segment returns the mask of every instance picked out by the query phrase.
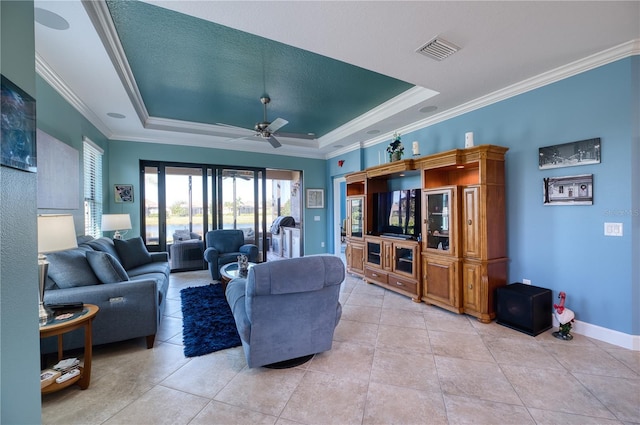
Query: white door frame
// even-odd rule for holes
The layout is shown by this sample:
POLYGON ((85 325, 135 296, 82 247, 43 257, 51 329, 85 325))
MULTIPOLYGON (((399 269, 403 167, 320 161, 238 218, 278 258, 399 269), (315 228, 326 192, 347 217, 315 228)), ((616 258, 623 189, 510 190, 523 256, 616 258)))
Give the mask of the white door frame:
POLYGON ((333 181, 333 205, 334 215, 333 213, 334 221, 333 231, 334 237, 334 254, 338 256, 341 255, 341 226, 340 213, 342 202, 346 202, 346 199, 341 199, 340 187, 341 183, 347 180, 343 177, 336 177, 333 181))

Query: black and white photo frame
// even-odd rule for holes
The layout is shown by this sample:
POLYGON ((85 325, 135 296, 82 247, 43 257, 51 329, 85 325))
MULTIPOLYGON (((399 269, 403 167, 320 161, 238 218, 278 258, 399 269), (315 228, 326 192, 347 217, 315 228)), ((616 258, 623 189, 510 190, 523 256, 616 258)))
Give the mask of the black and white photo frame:
POLYGON ((586 174, 581 175, 543 178, 543 205, 593 205, 593 174, 586 174))
POLYGON ((601 159, 601 150, 602 146, 600 137, 573 142, 543 147, 539 148, 539 169, 546 169, 594 164, 600 163, 601 159))

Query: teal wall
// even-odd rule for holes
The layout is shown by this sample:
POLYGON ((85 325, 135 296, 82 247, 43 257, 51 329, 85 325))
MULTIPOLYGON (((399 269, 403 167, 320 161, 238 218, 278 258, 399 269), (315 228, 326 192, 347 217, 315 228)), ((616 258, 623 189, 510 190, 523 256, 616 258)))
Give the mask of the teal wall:
MULTIPOLYGON (((118 183, 130 183, 134 185, 134 204, 117 204, 110 198, 108 208, 110 212, 130 213, 132 218, 132 233, 140 234, 139 160, 150 160, 237 166, 260 167, 280 169, 302 170, 304 188, 325 188, 326 178, 325 160, 299 158, 284 156, 194 147, 180 147, 173 145, 118 141, 110 141, 109 146, 109 165, 108 170, 109 188, 118 183)), ((327 203, 325 199, 325 209, 304 209, 304 253, 308 255, 326 252, 327 216, 327 203), (320 221, 314 221, 315 216, 320 217, 320 221), (321 242, 325 242, 325 247, 321 247, 321 242)))
MULTIPOLYGON (((640 207, 639 174, 640 163, 638 106, 640 102, 639 83, 640 56, 632 56, 402 136, 407 145, 417 139, 422 156, 464 146, 464 132, 473 131, 476 145, 493 144, 508 147, 506 163, 508 253, 510 282, 521 282, 523 278, 531 279, 533 285, 552 289, 555 297, 560 290, 567 293, 567 306, 576 312, 576 320, 633 335, 640 335, 640 285, 639 281, 640 207), (596 137, 602 138, 602 160, 601 164, 543 170, 538 170, 538 148, 596 137), (543 206, 542 201, 542 178, 573 175, 594 174, 594 202, 592 206, 543 206), (608 237, 603 234, 605 222, 622 222, 624 230, 624 237, 608 237)), ((378 153, 386 147, 387 141, 364 149, 364 167, 378 165, 378 153)))
MULTIPOLYGON (((37 243, 36 224, 36 204, 37 174, 0 166, 0 368, 0 424, 33 424, 41 422, 41 406, 39 376, 40 367, 39 352, 37 243)), ((37 99, 35 83, 35 55, 33 9, 33 1, 1 1, 0 6, 0 72, 33 97, 37 99)))
MULTIPOLYGON (((37 124, 39 129, 74 148, 78 151, 80 160, 78 165, 81 178, 80 184, 76 187, 69 190, 78 190, 79 204, 76 209, 60 211, 39 210, 39 213, 64 213, 73 215, 77 235, 84 235, 84 208, 83 201, 84 197, 83 184, 83 138, 86 137, 104 150, 103 161, 103 169, 107 170, 109 166, 109 145, 106 137, 101 133, 84 117, 39 76, 36 76, 36 87, 38 95, 38 109, 37 124)), ((103 181, 103 204, 107 206, 110 193, 107 186, 107 180, 106 175, 103 181)))

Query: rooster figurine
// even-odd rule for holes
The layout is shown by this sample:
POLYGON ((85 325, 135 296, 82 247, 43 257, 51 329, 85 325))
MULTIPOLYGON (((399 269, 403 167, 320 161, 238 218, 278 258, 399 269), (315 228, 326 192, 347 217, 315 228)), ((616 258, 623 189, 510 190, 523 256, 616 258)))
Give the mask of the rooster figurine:
POLYGON ((570 333, 575 316, 574 312, 564 306, 565 302, 566 296, 565 292, 560 292, 558 296, 561 299, 560 304, 554 304, 555 314, 556 318, 559 323, 559 331, 553 332, 553 335, 557 338, 565 340, 570 340, 574 338, 570 333))

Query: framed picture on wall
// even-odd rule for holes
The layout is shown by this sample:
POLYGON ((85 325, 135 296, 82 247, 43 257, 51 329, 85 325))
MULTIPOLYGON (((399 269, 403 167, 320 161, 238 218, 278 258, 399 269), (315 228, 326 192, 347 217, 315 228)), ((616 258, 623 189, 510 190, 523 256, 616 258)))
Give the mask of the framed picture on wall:
POLYGON ((593 205, 593 174, 580 175, 560 177, 543 178, 543 188, 544 196, 543 201, 544 205, 593 205))
POLYGON ((306 194, 307 208, 311 209, 315 208, 317 209, 324 208, 324 189, 307 189, 306 194))
POLYGON ((134 194, 133 185, 129 184, 114 184, 115 203, 130 203, 134 202, 134 194))
POLYGON ((0 164, 6 166, 26 171, 37 172, 36 121, 36 106, 35 99, 2 75, 1 80, 0 111, 1 115, 0 138, 1 145, 0 164))
POLYGON ((544 169, 566 167, 601 163, 601 138, 593 138, 579 141, 539 148, 539 169, 544 169))

